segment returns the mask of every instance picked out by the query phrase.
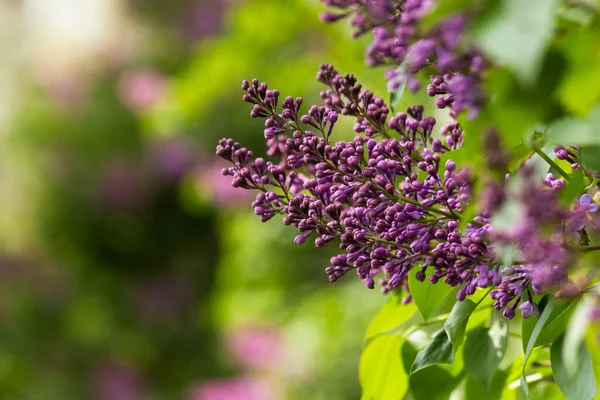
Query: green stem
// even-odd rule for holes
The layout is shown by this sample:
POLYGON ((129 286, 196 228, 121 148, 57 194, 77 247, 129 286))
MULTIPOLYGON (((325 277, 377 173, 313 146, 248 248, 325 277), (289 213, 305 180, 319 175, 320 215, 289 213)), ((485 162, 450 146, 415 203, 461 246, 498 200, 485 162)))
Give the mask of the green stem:
POLYGON ((562 176, 565 180, 569 180, 569 175, 559 166, 550 158, 546 155, 544 151, 541 150, 538 146, 534 145, 533 150, 543 159, 562 176))
POLYGON ((490 288, 481 298, 476 304, 475 308, 477 308, 489 294, 492 290, 492 288, 490 288))
POLYGON ((595 251, 600 250, 600 245, 593 245, 589 246, 582 246, 578 248, 581 251, 585 253, 595 251))

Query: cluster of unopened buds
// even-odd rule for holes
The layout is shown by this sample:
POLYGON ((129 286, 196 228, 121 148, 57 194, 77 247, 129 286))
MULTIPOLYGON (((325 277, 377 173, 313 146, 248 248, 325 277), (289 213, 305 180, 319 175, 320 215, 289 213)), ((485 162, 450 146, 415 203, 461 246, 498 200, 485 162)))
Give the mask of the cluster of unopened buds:
POLYGON ((454 117, 464 110, 468 110, 470 116, 476 116, 486 97, 480 87, 486 64, 483 56, 472 46, 465 49, 461 46, 469 20, 466 15, 458 14, 448 17, 433 27, 427 27, 422 21, 435 5, 434 0, 321 0, 324 4, 332 7, 333 12, 324 12, 321 17, 325 22, 333 22, 349 17, 356 38, 372 31, 373 39, 367 50, 366 61, 369 66, 388 66, 386 74, 392 88, 400 86, 403 81, 413 91, 419 90, 420 84, 415 74, 430 67, 434 72, 427 90, 429 96, 436 97, 435 104, 438 108, 449 108, 454 117))
MULTIPOLYGON (((393 116, 384 100, 363 89, 354 76, 340 74, 330 64, 322 64, 316 78, 327 87, 321 94, 323 104, 310 106, 305 115, 301 110, 302 98, 280 98, 280 93, 255 80, 242 82, 243 100, 252 105, 251 117, 265 119, 264 135, 272 161, 254 157, 252 152, 231 139, 221 139, 216 154, 233 164, 222 172, 232 178, 233 186, 257 191, 253 211, 265 222, 280 214, 284 224, 296 227, 299 233, 294 242, 301 244, 310 238, 318 248, 330 242, 338 243, 342 253, 332 258, 325 271, 332 283, 350 272, 356 273, 369 289, 379 285, 383 293, 402 288, 409 293, 405 301, 411 300, 407 280, 412 270, 419 281, 441 282, 457 288, 456 298, 461 301, 480 288, 489 290, 496 309, 503 310, 507 318, 513 318, 518 307, 525 318, 539 312, 533 296, 567 283, 567 266, 572 255, 571 243, 582 235, 599 206, 587 195, 583 195, 571 209, 558 203, 558 195, 565 183, 565 179, 549 174, 540 182, 526 160, 513 175, 523 182, 518 193, 510 193, 511 176, 502 182, 492 181, 480 194, 479 215, 465 222, 463 215, 473 196, 473 177, 471 171, 460 168, 451 160, 452 152, 462 146, 466 136, 457 120, 436 129, 436 119, 424 115, 424 106, 413 106, 393 116), (492 221, 509 196, 520 205, 519 223, 506 230, 495 227, 492 221), (342 116, 354 117, 356 137, 351 141, 332 141, 335 125, 342 116), (501 250, 511 246, 517 248, 521 258, 506 261, 501 250), (539 228, 553 227, 551 235, 539 228)), ((323 0, 340 11, 323 17, 330 21, 351 15, 358 35, 373 29, 375 38, 368 52, 370 64, 407 64, 409 75, 432 65, 438 70, 427 90, 438 108, 451 107, 453 117, 465 109, 475 114, 484 98, 478 86, 485 63, 475 50, 460 52, 457 46, 465 26, 464 17, 451 17, 425 38, 417 36, 426 1, 323 0)), ((573 168, 580 168, 576 148, 556 147, 557 158, 570 162, 573 168)), ((506 159, 497 147, 488 160, 489 168, 503 169, 506 159)), ((497 138, 492 130, 485 136, 489 147, 494 149, 497 138)))

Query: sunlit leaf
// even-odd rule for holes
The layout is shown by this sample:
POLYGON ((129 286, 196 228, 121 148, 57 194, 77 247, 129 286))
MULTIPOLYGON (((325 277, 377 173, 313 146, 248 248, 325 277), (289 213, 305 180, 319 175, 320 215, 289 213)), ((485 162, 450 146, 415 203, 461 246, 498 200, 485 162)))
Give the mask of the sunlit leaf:
POLYGON ((453 289, 453 288, 442 281, 435 284, 430 283, 428 279, 423 282, 418 281, 415 276, 419 269, 415 267, 410 271, 408 281, 409 286, 412 297, 425 321, 431 316, 444 299, 453 289))
MULTIPOLYGON (((556 93, 556 97, 572 112, 580 116, 585 116, 600 99, 600 76, 597 72, 600 68, 600 52, 598 51, 599 35, 597 26, 593 26, 589 30, 574 30, 559 38, 557 45, 569 60, 569 68, 556 93)), ((574 7, 571 11, 577 10, 574 7)))
POLYGON ((390 332, 408 322, 416 311, 416 307, 414 303, 402 304, 402 300, 401 293, 394 293, 389 296, 387 301, 371 321, 365 335, 365 341, 367 341, 374 336, 386 332, 390 332))
POLYGON ((362 354, 359 367, 359 377, 362 389, 362 400, 397 400, 403 397, 408 387, 408 375, 405 373, 401 357, 401 349, 405 339, 401 337, 389 335, 383 335, 373 340, 367 345, 362 354))

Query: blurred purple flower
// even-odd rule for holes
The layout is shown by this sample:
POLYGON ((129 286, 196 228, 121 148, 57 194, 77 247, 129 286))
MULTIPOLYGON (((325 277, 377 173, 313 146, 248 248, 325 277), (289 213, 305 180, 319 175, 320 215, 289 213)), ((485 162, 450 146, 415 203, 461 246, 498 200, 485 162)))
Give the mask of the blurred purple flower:
POLYGON ((198 40, 208 35, 215 34, 221 30, 223 25, 223 19, 227 11, 229 1, 225 0, 206 0, 194 5, 190 11, 186 15, 183 27, 184 33, 188 39, 193 41, 198 40))
POLYGON ((275 399, 264 386, 259 384, 257 381, 246 378, 228 378, 202 382, 198 384, 190 390, 187 400, 264 400, 275 399))
POLYGON ((254 197, 251 192, 238 188, 232 186, 230 178, 222 174, 223 168, 229 167, 229 164, 218 159, 211 159, 200 166, 197 171, 197 188, 199 192, 209 197, 214 205, 221 207, 233 207, 239 205, 248 205, 254 197))
POLYGON ((195 162, 195 150, 190 142, 183 138, 171 138, 158 141, 152 144, 151 153, 152 160, 161 174, 170 179, 179 179, 189 171, 193 166, 195 162))
POLYGON ((133 111, 138 112, 149 108, 158 102, 162 98, 165 91, 166 83, 166 77, 157 71, 149 69, 140 69, 128 71, 122 75, 118 85, 119 94, 123 103, 133 111))
POLYGON ((62 77, 54 79, 44 83, 45 84, 55 103, 65 111, 77 111, 82 109, 85 105, 87 100, 86 95, 87 83, 84 77, 79 74, 72 73, 62 77))
POLYGON ((279 355, 282 348, 282 339, 280 333, 274 329, 266 328, 255 327, 251 328, 244 328, 236 330, 225 336, 226 346, 229 352, 237 362, 246 368, 269 369, 277 368, 279 355))
POLYGON ((569 216, 569 221, 567 229, 570 232, 575 232, 579 231, 584 228, 586 222, 589 218, 588 213, 594 213, 598 211, 599 205, 593 201, 591 197, 587 194, 584 194, 577 200, 574 208, 569 216))
POLYGON ((131 296, 133 308, 139 313, 141 317, 153 322, 160 323, 164 323, 175 320, 192 298, 190 287, 180 280, 170 276, 160 276, 145 281, 138 284, 132 289, 131 296))
POLYGON ((135 211, 144 205, 148 196, 149 189, 146 183, 146 177, 141 167, 134 161, 123 158, 113 160, 108 163, 101 172, 97 184, 97 193, 100 205, 106 208, 118 211, 129 212, 135 211))
POLYGON ((94 386, 97 400, 137 400, 145 398, 145 384, 140 376, 134 371, 126 366, 112 363, 107 363, 100 366, 96 371, 94 375, 94 386))

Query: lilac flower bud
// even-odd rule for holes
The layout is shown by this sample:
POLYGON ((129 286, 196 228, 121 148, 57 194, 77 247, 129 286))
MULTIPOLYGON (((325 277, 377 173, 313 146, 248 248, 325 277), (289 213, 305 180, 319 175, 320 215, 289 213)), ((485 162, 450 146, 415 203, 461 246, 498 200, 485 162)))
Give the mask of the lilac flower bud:
POLYGON ((522 317, 525 319, 529 318, 533 313, 534 311, 534 306, 535 304, 531 301, 527 301, 518 306, 521 311, 522 317))
POLYGON ((324 12, 320 14, 320 19, 324 22, 330 23, 338 21, 340 19, 347 17, 348 14, 337 14, 326 12, 324 12))
POLYGON ((504 317, 510 320, 510 319, 514 318, 515 314, 515 310, 512 308, 506 308, 503 313, 504 317))

